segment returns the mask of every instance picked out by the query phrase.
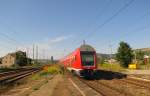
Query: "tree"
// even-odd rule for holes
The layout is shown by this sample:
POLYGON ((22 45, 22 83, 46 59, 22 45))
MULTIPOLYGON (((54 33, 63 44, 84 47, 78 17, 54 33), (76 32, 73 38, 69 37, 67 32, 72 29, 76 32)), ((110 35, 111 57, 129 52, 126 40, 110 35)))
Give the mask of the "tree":
POLYGON ((127 67, 128 67, 128 65, 132 62, 133 56, 133 52, 130 46, 128 46, 130 45, 125 42, 120 42, 120 47, 119 45, 118 51, 116 55, 117 60, 119 61, 122 66, 127 67))
POLYGON ((0 60, 0 64, 2 64, 2 60, 3 58, 1 56, 0 60))
POLYGON ((97 64, 104 64, 105 59, 102 57, 97 57, 97 64))
POLYGON ((143 53, 140 49, 139 51, 135 51, 137 59, 139 60, 143 60, 145 53, 144 55, 144 51, 143 53))
POLYGON ((21 51, 17 51, 19 52, 16 52, 16 58, 17 62, 16 60, 17 65, 22 66, 26 66, 27 64, 27 60, 26 53, 21 51))

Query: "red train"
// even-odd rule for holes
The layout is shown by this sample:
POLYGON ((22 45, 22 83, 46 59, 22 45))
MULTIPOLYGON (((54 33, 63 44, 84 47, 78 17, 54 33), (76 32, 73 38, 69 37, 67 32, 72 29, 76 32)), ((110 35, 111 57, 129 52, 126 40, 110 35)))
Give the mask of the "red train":
POLYGON ((92 76, 94 72, 97 68, 97 63, 96 65, 97 59, 96 52, 94 48, 92 46, 85 44, 82 45, 73 52, 64 58, 60 60, 60 63, 64 65, 63 66, 69 70, 73 73, 82 77, 91 76, 92 76))

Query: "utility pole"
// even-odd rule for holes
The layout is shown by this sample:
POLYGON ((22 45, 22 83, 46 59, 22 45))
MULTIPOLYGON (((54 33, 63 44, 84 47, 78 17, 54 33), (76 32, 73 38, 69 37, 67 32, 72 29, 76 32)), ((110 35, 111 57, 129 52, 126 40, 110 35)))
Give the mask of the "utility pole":
POLYGON ((83 45, 87 44, 86 43, 84 39, 83 41, 83 45))
POLYGON ((110 64, 112 64, 112 46, 110 42, 109 46, 110 52, 110 64))
POLYGON ((137 61, 136 51, 134 51, 134 56, 135 63, 136 65, 137 61))
POLYGON ((27 61, 27 65, 29 63, 28 59, 29 61, 29 49, 27 47, 26 49, 27 54, 26 52, 27 61))
POLYGON ((45 59, 45 49, 43 49, 43 59, 45 59))
POLYGON ((63 54, 63 57, 65 57, 66 49, 64 49, 63 52, 62 56, 63 54))
POLYGON ((34 49, 35 45, 33 43, 33 65, 34 63, 34 49))
POLYGON ((47 64, 49 61, 49 56, 47 54, 47 64))
POLYGON ((16 45, 16 53, 18 51, 18 47, 16 45))
POLYGON ((38 45, 36 45, 36 64, 38 61, 38 45))
POLYGON ((112 45, 110 43, 109 47, 110 51, 110 60, 112 58, 111 54, 112 56, 112 45))
POLYGON ((54 63, 54 59, 52 55, 51 57, 51 61, 52 65, 54 63))

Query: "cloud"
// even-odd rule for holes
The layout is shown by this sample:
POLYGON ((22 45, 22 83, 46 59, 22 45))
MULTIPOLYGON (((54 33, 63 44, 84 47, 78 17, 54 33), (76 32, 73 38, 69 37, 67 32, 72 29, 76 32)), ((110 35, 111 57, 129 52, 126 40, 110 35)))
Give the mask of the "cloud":
POLYGON ((49 48, 64 41, 74 36, 70 35, 66 35, 68 36, 62 36, 56 37, 52 39, 49 39, 47 38, 42 41, 36 43, 39 47, 44 48, 49 48))
POLYGON ((63 36, 57 37, 49 41, 52 43, 58 43, 63 41, 72 37, 72 35, 67 35, 69 36, 63 36))
POLYGON ((36 46, 38 46, 39 52, 39 57, 43 58, 41 57, 43 57, 43 53, 44 51, 47 52, 46 54, 45 52, 45 56, 47 54, 48 55, 52 55, 56 57, 57 58, 59 58, 62 54, 60 50, 57 49, 59 48, 55 48, 54 49, 55 45, 62 43, 72 37, 74 36, 72 35, 69 35, 65 36, 59 36, 51 39, 47 38, 45 38, 33 44, 29 44, 24 46, 26 47, 22 46, 18 48, 18 49, 23 51, 27 49, 25 48, 28 48, 30 58, 31 56, 32 58, 33 50, 33 45, 35 45, 35 49, 36 51, 36 46), (48 52, 50 52, 49 54, 48 52))

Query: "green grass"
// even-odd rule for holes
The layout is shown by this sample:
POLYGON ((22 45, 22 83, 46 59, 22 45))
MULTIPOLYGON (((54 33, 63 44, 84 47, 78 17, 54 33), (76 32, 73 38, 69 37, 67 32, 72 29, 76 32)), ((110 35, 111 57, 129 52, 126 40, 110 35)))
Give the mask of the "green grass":
MULTIPOLYGON (((120 66, 120 64, 98 64, 99 68, 101 69, 114 71, 119 72, 124 72, 127 71, 125 70, 129 68, 123 68, 125 67, 120 66)), ((145 70, 149 70, 150 69, 150 65, 138 65, 138 68, 136 69, 145 70)))
POLYGON ((31 80, 33 80, 37 81, 35 80, 39 81, 39 80, 43 79, 43 82, 40 83, 35 86, 34 85, 32 89, 35 90, 39 90, 41 87, 42 86, 47 83, 48 83, 48 80, 53 77, 50 77, 55 74, 59 74, 60 72, 60 70, 59 66, 49 66, 51 67, 47 67, 47 69, 43 69, 41 72, 37 73, 36 74, 32 76, 31 80))
POLYGON ((0 68, 0 72, 4 72, 16 70, 16 68, 12 68, 2 67, 4 68, 0 68))
POLYGON ((61 71, 59 67, 57 66, 51 66, 53 67, 49 67, 47 71, 47 73, 52 74, 57 74, 61 71))
POLYGON ((52 74, 49 73, 44 71, 40 71, 42 72, 37 73, 34 75, 33 75, 31 79, 34 80, 38 80, 42 78, 46 78, 50 75, 52 74))
POLYGON ((125 71, 125 68, 121 67, 120 64, 99 64, 99 68, 101 69, 114 71, 118 72, 122 72, 125 71))

